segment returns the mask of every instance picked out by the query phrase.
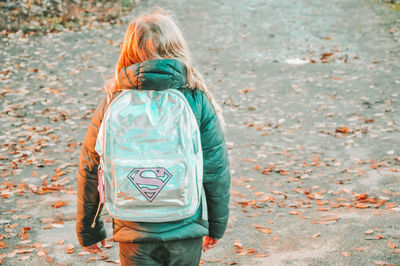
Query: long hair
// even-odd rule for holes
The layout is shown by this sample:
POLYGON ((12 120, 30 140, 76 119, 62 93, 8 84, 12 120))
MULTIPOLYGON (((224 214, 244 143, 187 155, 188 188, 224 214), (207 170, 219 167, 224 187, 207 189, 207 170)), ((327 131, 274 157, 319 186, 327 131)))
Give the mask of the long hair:
POLYGON ((140 16, 132 21, 127 28, 121 47, 119 59, 115 67, 114 77, 107 83, 105 88, 110 98, 113 94, 121 89, 118 83, 120 71, 124 68, 136 63, 138 63, 153 59, 171 58, 179 60, 185 64, 187 71, 187 86, 193 89, 196 88, 204 92, 214 108, 215 111, 222 126, 225 127, 221 109, 208 89, 201 74, 194 68, 192 64, 190 51, 188 47, 181 31, 172 16, 168 15, 161 9, 152 13, 140 16))

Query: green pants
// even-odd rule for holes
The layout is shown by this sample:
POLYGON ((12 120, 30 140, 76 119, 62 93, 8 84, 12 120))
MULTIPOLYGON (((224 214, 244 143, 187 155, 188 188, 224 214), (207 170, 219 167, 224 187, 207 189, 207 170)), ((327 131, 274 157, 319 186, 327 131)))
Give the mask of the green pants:
POLYGON ((121 266, 127 266, 137 265, 144 266, 157 265, 180 266, 198 266, 200 261, 202 246, 202 237, 198 238, 194 238, 188 239, 156 242, 130 243, 119 243, 121 266))

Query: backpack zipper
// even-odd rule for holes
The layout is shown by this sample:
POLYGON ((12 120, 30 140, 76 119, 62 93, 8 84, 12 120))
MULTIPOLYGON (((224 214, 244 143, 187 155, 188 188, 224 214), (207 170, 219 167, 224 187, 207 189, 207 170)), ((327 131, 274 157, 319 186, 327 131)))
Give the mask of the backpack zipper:
MULTIPOLYGON (((105 146, 105 122, 103 125, 102 148, 102 154, 99 155, 100 159, 100 162, 98 172, 99 174, 99 169, 103 169, 103 164, 102 155, 103 153, 105 157, 105 151, 106 147, 105 146)), ((100 194, 99 196, 99 202, 96 214, 91 225, 91 228, 95 228, 96 224, 96 220, 99 214, 102 202, 101 203, 100 194)), ((107 118, 109 108, 123 93, 122 91, 108 106, 102 121, 104 123, 107 118)), ((104 177, 104 171, 103 173, 103 179, 104 177)), ((104 159, 105 161, 105 158, 104 159)))

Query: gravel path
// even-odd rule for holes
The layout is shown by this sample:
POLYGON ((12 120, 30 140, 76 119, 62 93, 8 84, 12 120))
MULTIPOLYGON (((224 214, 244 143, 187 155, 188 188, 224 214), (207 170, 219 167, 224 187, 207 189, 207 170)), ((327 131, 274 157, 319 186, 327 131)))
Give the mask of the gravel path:
MULTIPOLYGON (((172 10, 180 22, 196 62, 223 107, 228 127, 226 133, 232 167, 231 216, 227 232, 220 245, 203 255, 204 265, 400 265, 400 118, 399 114, 400 26, 398 14, 366 0, 302 1, 194 1, 150 1, 142 1, 137 8, 126 20, 154 5, 172 10)), ((94 256, 82 253, 75 236, 76 170, 81 144, 93 110, 103 96, 102 85, 111 74, 118 55, 118 46, 127 25, 100 24, 77 33, 63 33, 25 39, 17 35, 2 37, 0 53, 1 144, 0 165, 0 256, 6 265, 41 265, 47 262, 57 265, 81 265, 91 261, 94 266, 118 263, 117 244, 100 255, 94 256)), ((105 219, 111 236, 111 218, 104 212, 105 219)))

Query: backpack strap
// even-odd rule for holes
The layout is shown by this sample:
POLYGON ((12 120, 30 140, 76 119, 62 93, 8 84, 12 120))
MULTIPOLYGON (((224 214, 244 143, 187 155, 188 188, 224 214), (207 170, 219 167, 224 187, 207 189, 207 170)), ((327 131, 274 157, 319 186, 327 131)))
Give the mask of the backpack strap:
POLYGON ((208 219, 208 214, 206 198, 205 193, 204 187, 202 186, 201 201, 202 207, 202 220, 207 221, 208 219))

